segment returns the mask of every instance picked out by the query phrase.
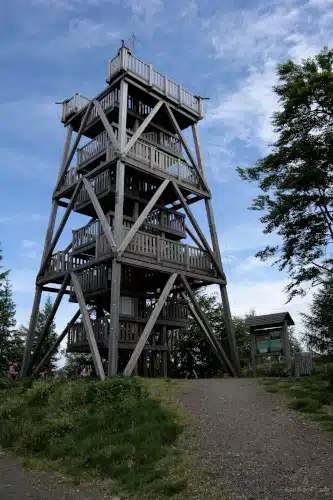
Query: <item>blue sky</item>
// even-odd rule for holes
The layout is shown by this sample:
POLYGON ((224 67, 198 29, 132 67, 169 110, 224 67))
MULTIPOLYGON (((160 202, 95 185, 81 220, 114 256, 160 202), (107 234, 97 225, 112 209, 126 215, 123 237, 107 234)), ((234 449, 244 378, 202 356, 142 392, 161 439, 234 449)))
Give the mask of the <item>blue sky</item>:
MULTIPOLYGON (((235 171, 236 165, 253 165, 256 160, 267 153, 274 136, 269 119, 277 104, 271 89, 275 82, 275 64, 290 58, 299 61, 318 52, 326 44, 332 47, 333 0, 291 1, 261 2, 198 0, 13 0, 2 5, 0 40, 1 79, 0 84, 0 166, 1 172, 0 195, 0 233, 5 265, 11 272, 18 322, 27 323, 32 303, 35 277, 39 264, 51 202, 51 194, 59 165, 65 132, 60 120, 62 110, 55 103, 79 91, 91 98, 104 87, 108 60, 115 56, 121 39, 129 40, 133 32, 136 36, 134 53, 194 93, 211 98, 205 104, 206 117, 199 125, 202 146, 212 192, 218 231, 229 287, 231 305, 233 314, 244 314, 253 307, 259 315, 288 309, 299 325, 299 313, 306 310, 310 297, 296 299, 286 306, 284 290, 288 276, 254 259, 255 251, 278 239, 262 234, 258 214, 246 210, 256 192, 256 188, 239 180, 235 171)), ((70 318, 72 306, 65 303, 59 311, 56 328, 61 329, 70 318)), ((82 225, 78 217, 61 240, 59 249, 65 246, 71 229, 82 225)), ((196 213, 204 226, 201 212, 197 208, 196 213)))

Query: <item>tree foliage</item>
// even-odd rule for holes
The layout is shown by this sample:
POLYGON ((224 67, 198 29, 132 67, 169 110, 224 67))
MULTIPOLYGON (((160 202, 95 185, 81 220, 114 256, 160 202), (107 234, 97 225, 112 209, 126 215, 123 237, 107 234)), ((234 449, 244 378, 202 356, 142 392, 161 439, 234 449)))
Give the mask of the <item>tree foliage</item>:
MULTIPOLYGON (((13 329, 15 325, 15 305, 12 299, 12 294, 11 285, 9 279, 9 270, 3 271, 3 267, 0 265, 0 373, 3 373, 7 370, 9 362, 13 362, 12 358, 15 345, 13 338, 13 329)), ((0 248, 0 263, 2 260, 2 252, 0 248)))
POLYGON ((324 285, 314 294, 314 298, 310 308, 309 314, 302 314, 304 327, 304 334, 303 338, 309 348, 320 354, 333 354, 333 311, 332 307, 333 299, 333 279, 324 285))
MULTIPOLYGON (((34 350, 42 332, 47 319, 52 309, 53 305, 50 296, 47 296, 45 303, 43 308, 39 311, 34 335, 33 350, 34 350)), ((36 365, 40 362, 57 339, 56 326, 54 322, 52 322, 47 332, 45 339, 39 352, 35 360, 36 365)), ((28 328, 22 325, 16 331, 17 338, 21 340, 22 344, 24 344, 28 332, 28 328)), ((47 364, 50 369, 53 370, 56 368, 58 357, 58 351, 56 350, 52 355, 47 364)), ((23 350, 22 353, 23 356, 23 350)))
POLYGON ((263 193, 254 200, 250 209, 265 212, 260 220, 264 225, 264 233, 278 233, 282 239, 282 244, 277 246, 268 246, 256 255, 263 260, 273 257, 280 270, 287 270, 291 279, 287 289, 290 300, 294 295, 306 293, 306 287, 324 282, 327 271, 331 273, 333 260, 329 251, 329 246, 333 241, 333 231, 332 227, 333 215, 332 201, 333 197, 333 158, 332 154, 333 138, 333 51, 326 47, 312 59, 303 60, 301 64, 295 64, 292 60, 277 66, 279 84, 273 88, 279 99, 280 110, 273 115, 272 123, 278 136, 273 146, 273 152, 258 161, 254 167, 237 169, 241 178, 258 184, 263 193))
MULTIPOLYGON (((218 375, 224 372, 209 343, 193 318, 190 318, 190 322, 188 327, 181 330, 172 348, 171 357, 171 361, 169 369, 171 376, 178 377, 184 376, 186 369, 186 359, 188 351, 192 352, 195 358, 195 369, 200 377, 209 377, 218 375)), ((216 295, 209 295, 198 292, 197 299, 202 310, 208 319, 212 329, 228 354, 226 331, 222 306, 216 295)), ((242 366, 250 361, 250 339, 245 327, 245 322, 243 318, 235 317, 233 319, 240 358, 242 366)))

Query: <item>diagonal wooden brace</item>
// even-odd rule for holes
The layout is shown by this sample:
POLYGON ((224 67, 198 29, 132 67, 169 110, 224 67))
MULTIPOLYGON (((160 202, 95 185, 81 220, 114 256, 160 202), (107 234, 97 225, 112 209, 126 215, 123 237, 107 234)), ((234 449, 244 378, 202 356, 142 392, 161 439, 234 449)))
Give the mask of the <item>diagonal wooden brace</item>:
POLYGON ((201 181, 202 185, 206 191, 210 194, 210 191, 208 186, 195 160, 192 155, 191 151, 184 137, 176 119, 170 107, 167 103, 165 103, 166 109, 171 122, 173 126, 175 131, 179 137, 180 140, 190 160, 192 165, 201 181))
POLYGON ((83 183, 87 191, 95 210, 99 220, 103 229, 112 251, 116 251, 116 243, 111 229, 109 225, 95 193, 90 182, 85 178, 83 178, 83 183))
POLYGON ((70 164, 73 158, 80 140, 87 123, 93 105, 91 100, 88 105, 87 109, 83 118, 78 132, 74 142, 72 148, 64 165, 61 173, 58 178, 57 184, 53 194, 53 198, 58 190, 59 190, 67 171, 70 164))
POLYGON ((102 122, 106 131, 115 150, 115 154, 119 154, 119 145, 118 140, 113 130, 111 125, 108 120, 105 114, 99 101, 95 100, 94 99, 93 103, 102 122))
POLYGON ((42 262, 40 270, 38 276, 43 275, 46 269, 48 262, 57 243, 67 221, 69 217, 82 184, 82 179, 80 179, 74 191, 70 201, 68 205, 54 237, 42 262))
POLYGON ((180 190, 176 182, 172 181, 173 186, 178 197, 186 213, 189 218, 201 241, 205 249, 209 254, 213 262, 215 267, 219 274, 223 279, 226 279, 224 272, 220 264, 215 255, 211 249, 195 218, 187 204, 186 200, 180 190))
POLYGON ((80 310, 78 310, 72 318, 65 328, 51 347, 40 362, 35 369, 32 374, 32 376, 36 376, 41 368, 49 359, 55 350, 56 350, 63 340, 68 332, 69 326, 75 322, 81 314, 80 310))
POLYGON ((230 362, 224 350, 212 329, 206 317, 202 311, 196 299, 195 295, 190 286, 185 276, 181 274, 180 276, 182 280, 186 290, 187 294, 191 300, 195 310, 201 321, 205 327, 214 343, 216 348, 219 352, 223 359, 223 360, 229 371, 233 376, 237 376, 234 368, 230 362))
POLYGON ((137 130, 131 138, 127 143, 121 153, 122 156, 126 156, 135 143, 139 138, 142 134, 153 118, 162 106, 164 104, 163 101, 159 101, 154 107, 147 117, 144 120, 137 130))
POLYGON ((136 365, 144 347, 149 336, 163 307, 166 300, 177 278, 178 274, 174 272, 169 278, 156 304, 150 317, 149 318, 140 338, 138 341, 129 361, 124 371, 124 376, 129 376, 132 374, 133 370, 136 365))
POLYGON ((166 178, 159 187, 146 206, 122 242, 118 250, 118 256, 121 256, 139 229, 150 212, 158 201, 160 197, 168 185, 170 181, 166 178))
POLYGON ((197 238, 190 228, 189 229, 188 225, 185 225, 186 232, 187 232, 194 242, 198 247, 199 248, 204 251, 205 250, 201 243, 197 238))
POLYGON ((30 371, 36 358, 37 354, 38 354, 47 334, 47 332, 51 324, 58 309, 69 281, 69 273, 66 273, 65 277, 57 295, 57 296, 50 313, 46 320, 45 324, 36 345, 36 347, 30 359, 28 371, 30 371))
POLYGON ((78 279, 75 273, 71 272, 70 274, 75 293, 77 298, 82 316, 82 318, 90 349, 93 358, 96 374, 103 380, 105 379, 105 375, 100 355, 94 334, 92 324, 80 284, 78 279))

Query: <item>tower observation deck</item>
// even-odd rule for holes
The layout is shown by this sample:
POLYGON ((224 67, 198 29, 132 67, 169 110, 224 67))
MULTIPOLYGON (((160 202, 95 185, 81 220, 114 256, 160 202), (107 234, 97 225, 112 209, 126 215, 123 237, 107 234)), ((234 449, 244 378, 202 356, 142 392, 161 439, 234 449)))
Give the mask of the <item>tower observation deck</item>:
POLYGON ((188 324, 190 316, 196 321, 219 360, 232 375, 239 374, 239 362, 214 218, 210 191, 207 183, 196 123, 203 118, 201 99, 134 55, 124 45, 108 64, 107 87, 92 100, 78 93, 63 102, 62 122, 67 132, 59 171, 52 196, 52 206, 40 269, 36 281, 36 290, 22 366, 22 374, 36 374, 66 336, 68 352, 91 352, 96 372, 101 379, 118 374, 161 375, 166 376, 169 354, 175 339, 188 324), (211 284, 220 286, 228 344, 222 347, 196 299, 194 291, 211 284), (35 360, 64 295, 78 305, 78 310, 43 360, 37 365, 35 360), (37 344, 33 346, 34 334, 42 292, 57 292, 52 311, 37 344), (72 239, 65 249, 55 249, 72 212, 86 216, 87 224, 72 230, 72 239), (204 199, 211 243, 206 238, 191 210, 191 205, 204 199), (185 129, 190 129, 195 147, 193 152, 182 134, 185 129), (54 225, 59 210, 64 212, 57 230, 54 225), (102 358, 108 359, 107 366, 102 364, 102 358))

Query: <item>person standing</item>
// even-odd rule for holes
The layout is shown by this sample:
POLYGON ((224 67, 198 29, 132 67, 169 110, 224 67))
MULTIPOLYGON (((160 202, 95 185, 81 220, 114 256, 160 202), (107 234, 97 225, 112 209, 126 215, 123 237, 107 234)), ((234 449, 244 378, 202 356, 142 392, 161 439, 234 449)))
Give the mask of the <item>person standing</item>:
POLYGON ((195 379, 198 379, 198 376, 194 368, 195 366, 195 358, 193 354, 189 349, 186 353, 185 360, 185 368, 186 370, 185 379, 188 379, 189 375, 193 375, 195 379))
POLYGON ((14 380, 16 379, 18 373, 17 370, 17 365, 15 364, 10 364, 8 370, 8 377, 14 380))

